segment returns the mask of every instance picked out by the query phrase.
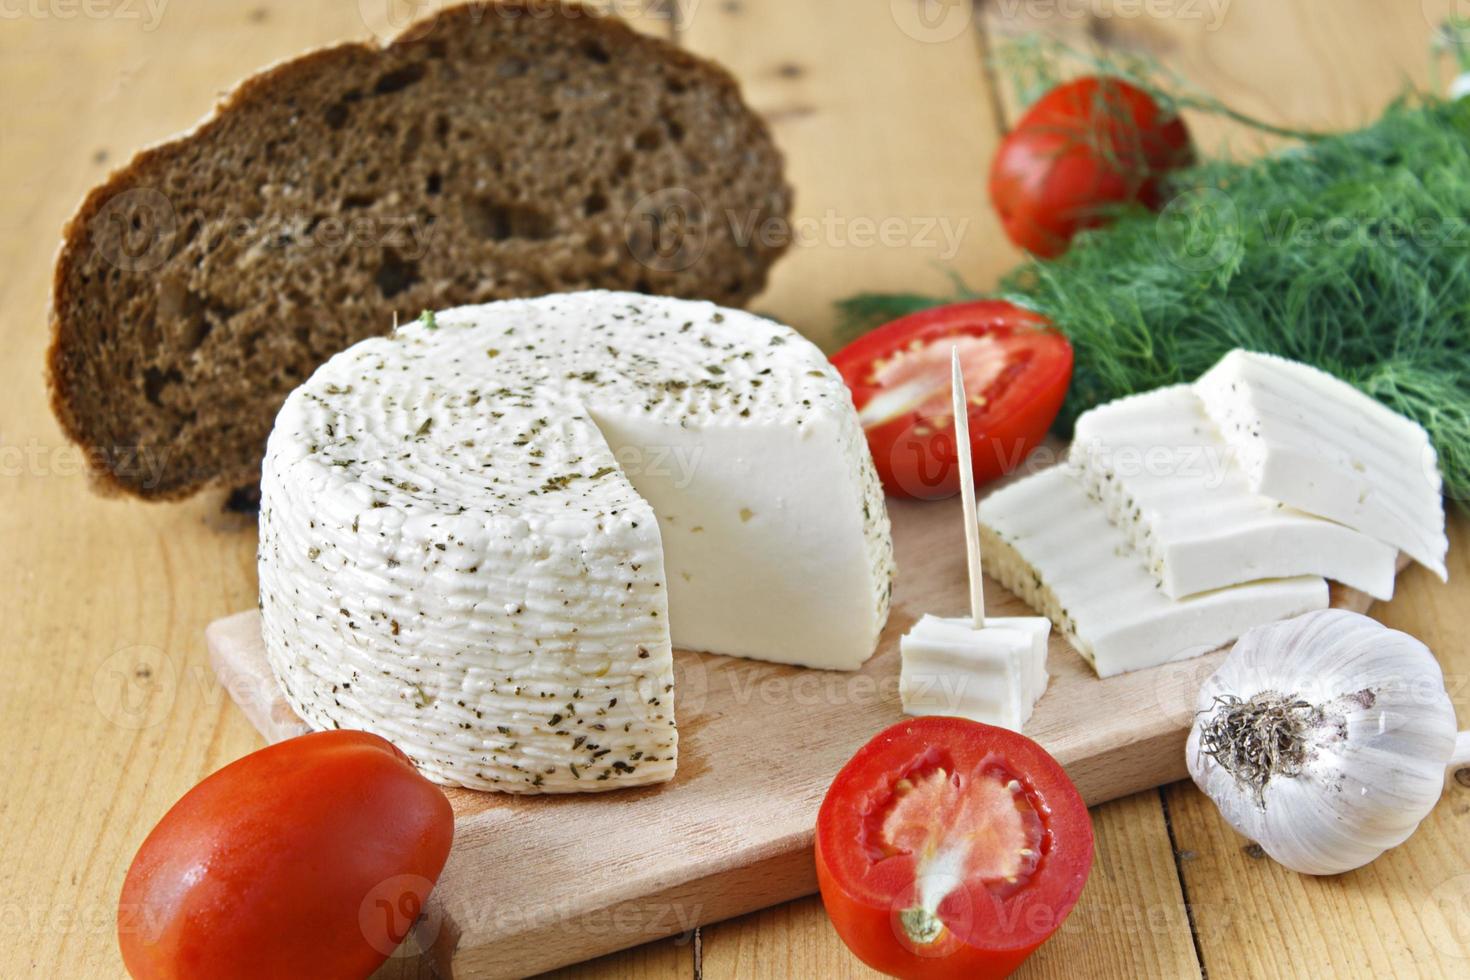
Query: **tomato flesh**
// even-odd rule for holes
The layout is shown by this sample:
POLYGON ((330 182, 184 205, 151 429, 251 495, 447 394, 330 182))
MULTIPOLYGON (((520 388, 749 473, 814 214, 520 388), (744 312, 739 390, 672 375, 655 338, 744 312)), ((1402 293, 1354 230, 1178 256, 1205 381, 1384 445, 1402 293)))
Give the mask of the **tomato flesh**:
POLYGON ((951 392, 951 350, 959 349, 966 390, 973 471, 978 485, 1015 468, 1042 440, 1061 406, 1072 373, 1071 344, 1041 316, 1004 301, 985 300, 924 310, 879 327, 834 355, 833 361, 849 387, 885 490, 895 496, 931 499, 955 494, 959 489, 958 459, 951 392))
POLYGON ((1017 361, 994 332, 977 336, 958 334, 947 344, 917 339, 887 358, 875 361, 865 381, 878 392, 865 405, 858 415, 865 428, 882 426, 907 414, 915 414, 933 420, 937 428, 947 424, 953 413, 951 391, 951 354, 956 347, 959 351, 967 395, 972 405, 982 408, 986 405, 995 384, 1017 361))
POLYGON ((1006 894, 1028 880, 1038 861, 1042 833, 1041 822, 1018 780, 998 764, 974 776, 949 772, 942 767, 908 776, 895 783, 893 800, 883 812, 875 834, 869 837, 871 852, 886 856, 913 855, 920 878, 928 871, 946 869, 969 880, 980 881, 995 894, 1006 894))
POLYGON ((962 719, 934 717, 905 721, 878 735, 845 766, 829 790, 818 817, 816 853, 819 882, 825 906, 841 938, 868 965, 900 978, 1004 977, 1061 924, 1082 890, 1092 861, 1092 832, 1085 805, 1054 760, 1025 736, 962 719))

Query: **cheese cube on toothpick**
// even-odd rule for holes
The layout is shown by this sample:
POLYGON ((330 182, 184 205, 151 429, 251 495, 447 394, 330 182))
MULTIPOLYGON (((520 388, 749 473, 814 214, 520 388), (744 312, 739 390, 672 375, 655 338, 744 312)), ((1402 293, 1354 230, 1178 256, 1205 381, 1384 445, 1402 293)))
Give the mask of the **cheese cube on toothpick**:
POLYGON ((1045 664, 1051 623, 1044 617, 985 617, 978 522, 963 376, 956 347, 952 357, 953 403, 964 522, 971 612, 969 618, 943 618, 925 614, 900 641, 901 668, 899 689, 904 713, 912 715, 953 715, 1020 731, 1049 682, 1045 664))
POLYGON ((948 715, 964 717, 1020 731, 1047 682, 1045 661, 1050 624, 1044 617, 991 618, 977 631, 968 618, 943 618, 925 614, 900 641, 901 668, 899 689, 904 712, 910 715, 948 715))

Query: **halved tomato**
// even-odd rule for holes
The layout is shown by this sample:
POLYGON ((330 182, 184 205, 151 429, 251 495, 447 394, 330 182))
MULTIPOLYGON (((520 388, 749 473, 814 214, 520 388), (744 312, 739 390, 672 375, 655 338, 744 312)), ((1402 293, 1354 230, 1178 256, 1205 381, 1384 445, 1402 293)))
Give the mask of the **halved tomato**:
POLYGON ((866 334, 831 358, 850 388, 884 489, 895 496, 932 499, 956 494, 959 485, 951 387, 951 350, 958 345, 970 404, 969 425, 974 474, 977 485, 1016 468, 1039 443, 1058 413, 1072 375, 1073 353, 1069 342, 1041 315, 1004 301, 984 300, 934 308, 905 316, 866 334))
POLYGON ((893 976, 915 980, 982 980, 1007 976, 1063 923, 1085 886, 1093 858, 1093 835, 1087 807, 1059 764, 1036 743, 1015 732, 958 718, 925 717, 905 720, 874 737, 837 775, 818 813, 815 855, 822 900, 841 939, 868 965, 893 976))

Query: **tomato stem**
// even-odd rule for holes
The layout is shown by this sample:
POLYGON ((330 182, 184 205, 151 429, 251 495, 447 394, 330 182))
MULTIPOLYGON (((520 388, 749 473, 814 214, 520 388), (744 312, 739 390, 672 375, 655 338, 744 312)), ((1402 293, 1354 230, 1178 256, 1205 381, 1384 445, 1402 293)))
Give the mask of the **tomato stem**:
POLYGON ((943 922, 935 913, 921 906, 917 906, 902 911, 899 916, 900 922, 908 939, 918 945, 928 945, 938 939, 945 929, 943 922))

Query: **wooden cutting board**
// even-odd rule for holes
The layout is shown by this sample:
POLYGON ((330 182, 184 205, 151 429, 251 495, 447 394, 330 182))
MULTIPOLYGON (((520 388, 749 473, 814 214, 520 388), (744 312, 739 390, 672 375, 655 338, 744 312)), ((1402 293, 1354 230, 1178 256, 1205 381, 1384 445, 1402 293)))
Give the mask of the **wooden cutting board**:
MULTIPOLYGON (((889 501, 899 571, 891 616, 875 656, 857 673, 817 671, 711 655, 676 652, 676 715, 680 736, 678 774, 670 784, 591 795, 522 797, 449 789, 456 816, 455 845, 418 935, 446 977, 517 977, 572 963, 812 893, 817 889, 811 851, 816 810, 832 777, 860 745, 900 717, 898 639, 922 614, 963 615, 967 609, 966 562, 958 497, 944 502, 889 501)), ((1025 729, 1062 763, 1090 805, 1186 777, 1184 746, 1197 692, 1224 652, 1100 681, 1066 642, 1053 636, 1049 657, 1050 685, 1025 729)), ((232 696, 268 740, 277 741, 307 730, 283 700, 267 666, 257 613, 251 610, 216 622, 206 631, 213 665, 232 696)), ((987 612, 999 616, 1031 614, 1020 600, 986 579, 987 612)), ((1362 593, 1333 586, 1333 605, 1364 612, 1373 601, 1362 593)))

